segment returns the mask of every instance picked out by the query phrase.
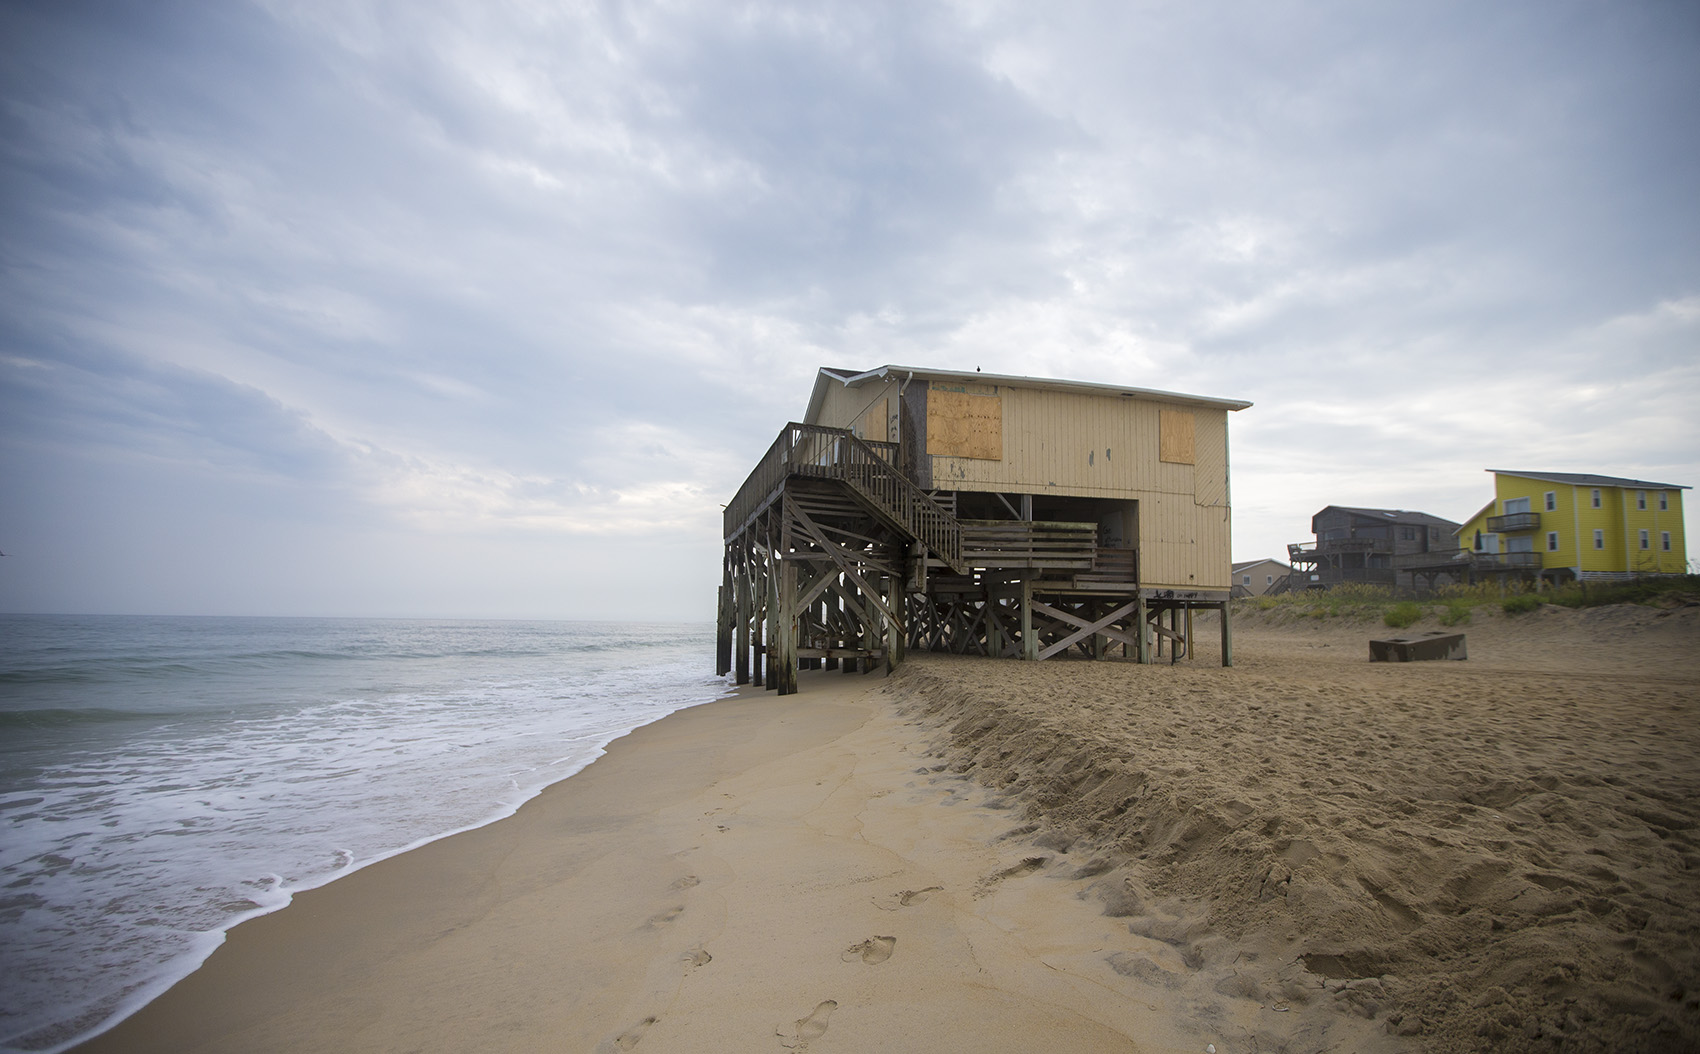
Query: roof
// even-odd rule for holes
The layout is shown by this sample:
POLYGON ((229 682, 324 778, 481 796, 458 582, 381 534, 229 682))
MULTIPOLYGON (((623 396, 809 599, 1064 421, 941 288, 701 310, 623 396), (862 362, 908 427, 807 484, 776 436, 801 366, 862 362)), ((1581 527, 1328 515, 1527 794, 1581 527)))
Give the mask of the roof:
POLYGON ((1252 567, 1263 564, 1273 564, 1290 570, 1289 566, 1281 561, 1271 558, 1260 559, 1237 562, 1231 564, 1232 571, 1237 572, 1252 567))
POLYGON ((1414 524, 1440 526, 1455 530, 1460 526, 1457 522, 1420 512, 1407 510, 1354 507, 1331 505, 1325 507, 1313 516, 1313 527, 1315 518, 1330 509, 1335 509, 1356 515, 1407 525, 1414 524))
POLYGON ((1453 533, 1457 534, 1463 530, 1466 525, 1492 513, 1497 503, 1497 499, 1490 499, 1483 507, 1466 519, 1465 524, 1460 524, 1453 533))
POLYGON ((1487 469, 1490 473, 1507 475, 1562 484, 1595 487, 1607 486, 1625 488, 1679 490, 1692 488, 1688 486, 1592 474, 1516 471, 1487 469))
POLYGON ((1232 411, 1237 411, 1254 405, 1249 401, 1208 397, 1121 385, 1021 376, 885 365, 865 371, 820 367, 805 418, 812 419, 818 414, 827 384, 838 382, 848 387, 857 387, 871 381, 884 381, 891 378, 912 378, 930 380, 944 380, 1086 394, 1121 396, 1232 411))

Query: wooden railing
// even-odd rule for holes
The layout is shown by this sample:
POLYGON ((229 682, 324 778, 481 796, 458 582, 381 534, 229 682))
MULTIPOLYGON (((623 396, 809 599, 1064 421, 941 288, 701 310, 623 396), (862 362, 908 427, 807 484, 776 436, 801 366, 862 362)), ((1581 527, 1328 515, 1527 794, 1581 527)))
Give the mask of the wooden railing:
POLYGON ((1420 553, 1398 554, 1392 558, 1393 569, 1402 571, 1435 570, 1469 571, 1474 570, 1540 569, 1543 565, 1543 553, 1530 551, 1495 553, 1489 553, 1466 549, 1454 549, 1420 553))
POLYGON ((729 539, 748 525, 782 488, 786 479, 795 476, 841 480, 879 514, 960 573, 964 571, 960 523, 895 466, 898 444, 864 441, 847 430, 791 422, 783 430, 727 506, 724 517, 724 536, 729 539))
POLYGON ((1491 516, 1486 519, 1486 528, 1490 533, 1512 533, 1538 530, 1540 526, 1541 514, 1537 512, 1520 512, 1496 516, 1491 516))
POLYGON ((1007 520, 963 520, 962 525, 963 562, 975 567, 992 568, 1014 567, 1062 569, 1088 571, 1094 570, 1097 528, 1093 523, 1007 520))

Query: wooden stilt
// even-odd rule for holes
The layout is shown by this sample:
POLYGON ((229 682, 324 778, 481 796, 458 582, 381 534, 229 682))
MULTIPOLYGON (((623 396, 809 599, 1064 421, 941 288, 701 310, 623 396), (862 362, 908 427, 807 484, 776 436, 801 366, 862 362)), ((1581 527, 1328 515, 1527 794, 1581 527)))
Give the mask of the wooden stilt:
POLYGON ((776 663, 776 689, 780 695, 794 694, 797 690, 798 657, 797 652, 798 624, 801 613, 794 606, 797 602, 797 566, 795 561, 784 558, 792 552, 790 517, 782 515, 776 591, 777 628, 778 632, 776 663))
MULTIPOLYGON (((734 649, 736 684, 743 685, 750 683, 750 652, 751 648, 750 631, 753 616, 750 586, 746 553, 740 552, 739 565, 734 576, 736 616, 736 625, 734 649)), ((748 548, 740 544, 740 550, 748 548)))
POLYGON ((1226 601, 1219 606, 1220 616, 1220 623, 1222 666, 1229 667, 1233 666, 1232 655, 1232 638, 1230 624, 1229 605, 1226 601))
POLYGON ((905 656, 906 640, 906 628, 904 623, 893 618, 906 613, 906 593, 904 579, 900 573, 887 576, 887 609, 892 614, 887 617, 886 644, 886 669, 888 673, 901 664, 905 656))
POLYGON ((729 560, 723 564, 723 581, 717 592, 716 657, 716 676, 725 676, 731 669, 733 617, 732 578, 729 560))
POLYGON ((1032 580, 1023 578, 1021 585, 1021 600, 1020 627, 1023 659, 1029 661, 1038 661, 1039 653, 1038 641, 1034 630, 1033 613, 1033 595, 1032 580))
POLYGON ((1151 660, 1147 605, 1142 595, 1136 602, 1137 645, 1136 661, 1141 664, 1148 664, 1151 660))

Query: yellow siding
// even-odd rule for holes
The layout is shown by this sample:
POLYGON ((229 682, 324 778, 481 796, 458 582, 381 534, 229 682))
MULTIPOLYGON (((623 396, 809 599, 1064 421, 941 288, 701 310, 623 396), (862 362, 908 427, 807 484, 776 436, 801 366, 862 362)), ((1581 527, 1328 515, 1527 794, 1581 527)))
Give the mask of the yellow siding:
MULTIPOLYGON (((1562 484, 1506 474, 1496 474, 1494 507, 1484 515, 1503 515, 1507 500, 1527 497, 1531 511, 1541 514, 1540 529, 1534 532, 1535 550, 1543 555, 1543 569, 1576 568, 1583 572, 1622 573, 1683 573, 1686 569, 1686 549, 1683 527, 1680 490, 1646 490, 1646 509, 1638 508, 1639 488, 1562 484), (1547 549, 1548 532, 1557 534, 1557 551, 1547 549), (1662 532, 1670 532, 1671 550, 1662 549, 1662 532), (1640 531, 1648 531, 1648 548, 1640 548, 1640 531), (1544 498, 1552 492, 1556 508, 1547 510, 1544 498), (1665 494, 1667 509, 1658 509, 1659 494, 1665 494), (1594 532, 1598 531, 1600 547, 1596 548, 1594 532), (1599 493, 1599 506, 1594 505, 1594 492, 1599 493)), ((1486 533, 1485 516, 1468 522, 1459 533, 1460 545, 1471 547, 1476 529, 1486 533)), ((1505 550, 1506 535, 1501 535, 1501 551, 1505 550)))

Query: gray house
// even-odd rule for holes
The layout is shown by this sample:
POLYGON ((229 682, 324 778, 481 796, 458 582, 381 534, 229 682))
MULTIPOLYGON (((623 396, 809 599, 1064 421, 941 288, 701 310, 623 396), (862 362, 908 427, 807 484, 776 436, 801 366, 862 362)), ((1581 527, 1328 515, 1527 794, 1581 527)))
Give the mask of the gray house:
POLYGON ((1395 587, 1405 584, 1415 588, 1415 574, 1395 569, 1401 556, 1455 549, 1454 534, 1461 526, 1453 521, 1416 511, 1328 505, 1312 517, 1313 542, 1288 544, 1293 588, 1326 588, 1349 582, 1395 587), (1398 578, 1402 573, 1411 576, 1403 583, 1398 578))

